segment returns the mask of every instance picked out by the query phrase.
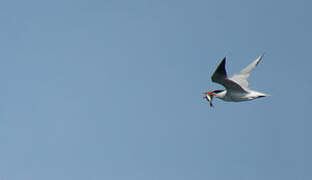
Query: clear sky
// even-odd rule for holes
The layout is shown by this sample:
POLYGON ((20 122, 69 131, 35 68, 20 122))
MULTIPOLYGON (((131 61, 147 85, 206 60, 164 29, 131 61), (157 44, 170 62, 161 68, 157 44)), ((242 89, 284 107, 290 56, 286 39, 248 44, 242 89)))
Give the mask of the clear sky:
POLYGON ((25 1, 3 0, 0 4, 0 83, 0 180, 83 180, 87 179, 120 180, 292 180, 312 180, 311 110, 312 66, 311 54, 312 30, 311 1, 253 0, 230 1, 180 0, 153 1, 147 0, 106 0, 102 1, 86 0, 25 1), (213 109, 203 98, 202 92, 223 87, 210 81, 210 76, 222 58, 227 55, 227 68, 230 75, 241 70, 262 53, 266 54, 250 78, 252 88, 273 96, 248 102, 232 103, 215 100, 213 109))

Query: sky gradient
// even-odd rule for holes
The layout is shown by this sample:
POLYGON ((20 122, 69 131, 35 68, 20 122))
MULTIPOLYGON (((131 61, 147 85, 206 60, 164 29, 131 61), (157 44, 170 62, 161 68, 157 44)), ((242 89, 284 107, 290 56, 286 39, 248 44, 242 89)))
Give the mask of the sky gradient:
POLYGON ((97 1, 68 0, 44 1, 5 1, 0 2, 0 83, 0 180, 65 180, 70 179, 83 180, 88 179, 127 180, 205 180, 209 179, 222 180, 275 180, 312 179, 311 108, 311 62, 312 23, 311 2, 306 0, 290 1, 243 1, 168 0, 164 1, 134 0, 130 1, 113 0, 97 1), (264 57, 250 77, 251 88, 273 96, 248 102, 232 103, 214 100, 214 109, 203 99, 203 91, 224 88, 211 82, 210 77, 223 57, 227 56, 227 70, 229 75, 238 72, 263 53, 264 57))

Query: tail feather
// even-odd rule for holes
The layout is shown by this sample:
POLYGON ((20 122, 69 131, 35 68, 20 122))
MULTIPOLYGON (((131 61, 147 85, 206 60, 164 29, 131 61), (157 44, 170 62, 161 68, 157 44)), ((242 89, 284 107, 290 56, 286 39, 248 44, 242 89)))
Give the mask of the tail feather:
POLYGON ((271 95, 263 93, 259 93, 258 98, 266 97, 271 96, 271 95))

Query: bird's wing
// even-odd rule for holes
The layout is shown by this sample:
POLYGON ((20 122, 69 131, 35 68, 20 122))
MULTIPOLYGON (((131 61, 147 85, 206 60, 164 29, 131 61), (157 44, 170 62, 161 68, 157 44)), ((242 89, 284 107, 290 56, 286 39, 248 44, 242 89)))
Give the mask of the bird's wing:
POLYGON ((213 74, 211 78, 213 82, 218 83, 224 86, 227 90, 227 91, 240 92, 246 92, 246 90, 239 85, 239 84, 232 80, 227 78, 227 75, 225 67, 226 59, 226 57, 225 56, 213 74))
POLYGON ((259 56, 256 60, 251 63, 246 67, 238 73, 233 75, 230 79, 229 77, 229 79, 236 82, 242 87, 246 89, 249 89, 249 85, 248 78, 249 77, 251 72, 257 65, 261 60, 263 56, 263 54, 259 56))

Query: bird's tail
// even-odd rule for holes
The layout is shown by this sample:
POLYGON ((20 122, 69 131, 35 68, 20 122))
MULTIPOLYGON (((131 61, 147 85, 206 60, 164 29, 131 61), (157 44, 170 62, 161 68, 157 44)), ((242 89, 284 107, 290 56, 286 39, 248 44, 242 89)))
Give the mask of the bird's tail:
POLYGON ((258 92, 258 96, 257 94, 258 98, 264 97, 268 97, 272 95, 270 95, 265 93, 262 93, 258 92))

